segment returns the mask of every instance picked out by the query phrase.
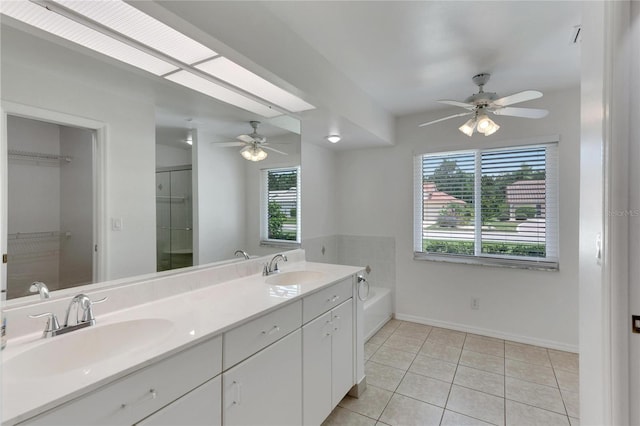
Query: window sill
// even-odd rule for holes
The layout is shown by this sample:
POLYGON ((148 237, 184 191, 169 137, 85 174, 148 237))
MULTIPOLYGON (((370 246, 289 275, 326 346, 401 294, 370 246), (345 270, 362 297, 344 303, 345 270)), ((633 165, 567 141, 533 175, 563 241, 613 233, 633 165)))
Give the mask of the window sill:
POLYGON ((261 240, 260 242, 260 246, 263 247, 270 247, 288 249, 296 249, 301 247, 301 244, 297 242, 282 241, 274 240, 261 240))
POLYGON ((484 266, 500 267, 518 269, 524 269, 546 271, 559 271, 559 263, 550 261, 538 261, 524 260, 505 258, 466 256, 462 255, 447 255, 430 253, 414 252, 414 260, 423 261, 430 261, 465 264, 484 266))

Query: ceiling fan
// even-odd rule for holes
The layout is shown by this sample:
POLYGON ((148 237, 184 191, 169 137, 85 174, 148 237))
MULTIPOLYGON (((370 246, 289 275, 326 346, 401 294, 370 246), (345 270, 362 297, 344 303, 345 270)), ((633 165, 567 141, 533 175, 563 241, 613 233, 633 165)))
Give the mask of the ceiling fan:
POLYGON ((458 129, 470 137, 475 130, 488 136, 496 132, 501 127, 488 117, 487 112, 497 115, 501 115, 536 119, 544 117, 548 114, 547 110, 542 109, 511 107, 511 105, 539 98, 543 96, 541 92, 533 90, 527 90, 503 97, 498 97, 497 93, 489 92, 484 92, 483 87, 489 80, 491 74, 485 73, 476 74, 472 79, 479 88, 479 92, 470 96, 463 102, 452 100, 438 100, 437 102, 460 107, 470 111, 449 116, 443 118, 420 124, 419 127, 426 126, 450 119, 464 116, 471 115, 474 116, 458 129))
POLYGON ((245 158, 250 161, 259 161, 264 160, 267 156, 266 150, 272 151, 282 155, 288 155, 287 153, 268 146, 266 137, 257 132, 257 128, 260 123, 259 121, 251 121, 249 122, 253 130, 251 134, 244 134, 237 136, 238 141, 214 143, 214 147, 222 147, 243 146, 239 153, 245 158))

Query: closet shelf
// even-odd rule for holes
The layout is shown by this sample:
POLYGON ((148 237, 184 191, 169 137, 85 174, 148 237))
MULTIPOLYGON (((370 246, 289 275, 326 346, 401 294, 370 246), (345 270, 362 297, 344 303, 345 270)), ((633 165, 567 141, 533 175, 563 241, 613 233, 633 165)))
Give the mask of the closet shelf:
POLYGON ((8 233, 8 240, 39 240, 48 239, 67 238, 71 237, 71 232, 67 231, 46 231, 42 232, 28 232, 8 233))
POLYGON ((8 149, 8 158, 11 160, 19 160, 44 161, 62 163, 70 163, 73 159, 73 157, 69 156, 53 154, 42 153, 8 149))

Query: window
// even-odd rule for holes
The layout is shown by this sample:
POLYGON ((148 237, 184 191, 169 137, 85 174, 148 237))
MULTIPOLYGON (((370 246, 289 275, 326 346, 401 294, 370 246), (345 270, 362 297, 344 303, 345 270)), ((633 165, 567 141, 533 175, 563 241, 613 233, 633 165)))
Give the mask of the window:
POLYGON ((419 155, 415 157, 414 194, 415 198, 414 239, 415 258, 553 269, 558 268, 557 184, 557 142, 549 144, 419 155))
POLYGON ((300 243, 300 168, 297 167, 262 169, 261 235, 262 244, 274 244, 283 245, 300 243))

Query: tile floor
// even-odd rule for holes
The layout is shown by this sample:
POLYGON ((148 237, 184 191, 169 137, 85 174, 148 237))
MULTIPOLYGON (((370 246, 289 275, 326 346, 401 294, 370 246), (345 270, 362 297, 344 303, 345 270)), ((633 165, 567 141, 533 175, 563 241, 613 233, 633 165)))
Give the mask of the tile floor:
POLYGON ((578 394, 578 354, 559 351, 461 332, 392 319, 365 344, 365 369, 368 387, 360 399, 345 397, 325 421, 322 426, 345 425, 387 425, 398 426, 421 425, 561 425, 572 426, 579 425, 578 394))

